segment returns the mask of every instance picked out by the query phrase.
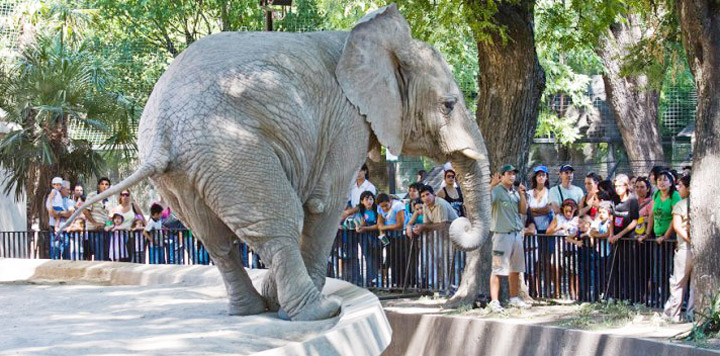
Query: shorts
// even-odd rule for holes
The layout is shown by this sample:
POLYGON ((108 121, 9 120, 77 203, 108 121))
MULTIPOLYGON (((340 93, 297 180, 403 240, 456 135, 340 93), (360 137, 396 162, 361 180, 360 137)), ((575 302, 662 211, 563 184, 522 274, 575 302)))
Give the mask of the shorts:
POLYGON ((510 273, 516 273, 525 272, 526 268, 525 263, 523 243, 523 236, 521 231, 506 233, 493 233, 492 240, 492 274, 497 275, 506 276, 510 273))

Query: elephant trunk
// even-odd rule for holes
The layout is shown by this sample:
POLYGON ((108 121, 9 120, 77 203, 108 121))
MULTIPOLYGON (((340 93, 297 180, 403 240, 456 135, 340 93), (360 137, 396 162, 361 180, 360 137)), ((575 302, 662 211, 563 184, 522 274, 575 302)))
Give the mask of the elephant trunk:
POLYGON ((488 190, 490 178, 489 163, 486 156, 481 158, 471 152, 462 152, 463 156, 458 153, 452 160, 452 164, 455 171, 457 180, 463 193, 467 218, 462 217, 453 221, 449 229, 450 238, 458 249, 467 251, 477 249, 485 243, 489 235, 490 212, 491 210, 490 191, 488 190))

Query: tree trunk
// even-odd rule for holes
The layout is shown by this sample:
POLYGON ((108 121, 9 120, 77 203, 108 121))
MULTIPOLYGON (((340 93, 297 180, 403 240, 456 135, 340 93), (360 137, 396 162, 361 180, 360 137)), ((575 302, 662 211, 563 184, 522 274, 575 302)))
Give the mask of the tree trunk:
POLYGON ((648 173, 652 166, 664 161, 662 146, 657 118, 658 114, 659 95, 658 91, 649 87, 647 75, 637 75, 626 77, 622 77, 620 72, 625 58, 632 46, 636 45, 643 39, 643 32, 636 15, 631 15, 626 18, 627 22, 614 24, 601 39, 601 43, 597 51, 603 62, 605 69, 603 77, 608 103, 615 117, 634 175, 644 175, 648 173))
MULTIPOLYGON (((505 27, 509 38, 505 44, 498 35, 493 35, 491 44, 480 40, 480 36, 476 33, 479 69, 478 81, 479 85, 476 118, 484 137, 490 160, 491 172, 497 172, 499 167, 505 164, 512 164, 524 173, 536 127, 541 94, 545 86, 545 74, 539 63, 535 49, 534 34, 534 1, 523 0, 515 4, 499 3, 497 12, 493 18, 494 22, 505 27)), ((479 293, 489 297, 489 280, 491 261, 491 243, 485 243, 480 249, 467 253, 467 260, 460 287, 448 304, 450 307, 472 304, 479 293)), ((480 23, 485 21, 480 13, 467 13, 468 23, 480 23)), ((479 6, 484 6, 481 1, 466 0, 469 9, 479 6)))
POLYGON ((695 287, 696 310, 702 313, 709 304, 709 295, 717 294, 720 287, 720 229, 720 199, 716 196, 720 188, 720 181, 717 177, 717 171, 720 166, 720 4, 715 0, 678 0, 677 7, 684 46, 695 81, 698 96, 695 129, 695 144, 693 152, 693 164, 691 184, 690 216, 691 222, 690 234, 694 259, 694 269, 692 276, 695 287))

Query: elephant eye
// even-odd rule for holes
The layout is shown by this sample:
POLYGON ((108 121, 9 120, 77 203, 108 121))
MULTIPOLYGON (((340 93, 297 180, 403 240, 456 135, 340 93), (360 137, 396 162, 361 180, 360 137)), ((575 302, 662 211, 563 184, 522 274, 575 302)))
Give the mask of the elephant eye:
POLYGON ((457 100, 454 98, 449 98, 442 101, 442 105, 441 110, 444 115, 449 115, 452 111, 453 110, 457 100))

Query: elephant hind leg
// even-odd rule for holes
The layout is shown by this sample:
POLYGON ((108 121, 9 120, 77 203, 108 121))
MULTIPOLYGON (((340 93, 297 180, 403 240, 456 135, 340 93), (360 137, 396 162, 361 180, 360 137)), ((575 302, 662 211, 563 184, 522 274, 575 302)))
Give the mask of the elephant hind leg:
MULTIPOLYGON (((208 200, 217 202, 213 207, 213 211, 230 229, 260 255, 265 264, 270 267, 269 278, 274 280, 276 286, 278 304, 292 320, 316 320, 328 318, 336 315, 340 307, 339 301, 324 297, 315 286, 308 273, 300 253, 299 241, 303 223, 304 212, 300 199, 287 177, 280 160, 272 149, 253 149, 253 158, 258 164, 253 166, 251 176, 246 168, 238 165, 219 172, 213 179, 218 182, 224 182, 228 184, 215 184, 204 192, 208 200), (273 178, 272 191, 267 194, 251 189, 237 189, 238 177, 248 177, 239 183, 244 187, 256 187, 266 185, 268 177, 273 178)), ((237 154, 242 156, 243 152, 237 154)))
POLYGON ((254 287, 243 265, 239 249, 232 242, 235 235, 214 213, 194 191, 193 194, 187 194, 184 199, 174 199, 170 200, 178 203, 173 206, 178 207, 180 215, 204 245, 214 263, 218 268, 225 284, 229 299, 229 315, 251 315, 266 312, 266 302, 254 287))

